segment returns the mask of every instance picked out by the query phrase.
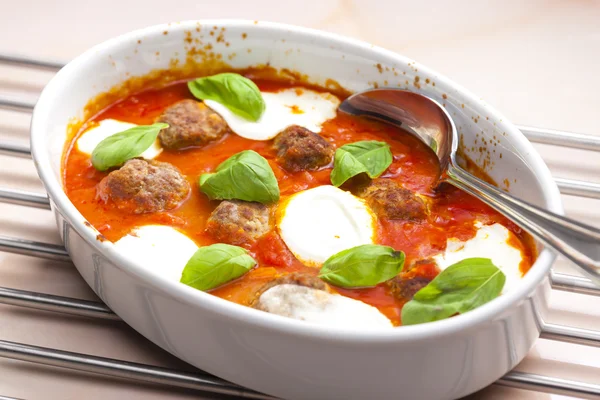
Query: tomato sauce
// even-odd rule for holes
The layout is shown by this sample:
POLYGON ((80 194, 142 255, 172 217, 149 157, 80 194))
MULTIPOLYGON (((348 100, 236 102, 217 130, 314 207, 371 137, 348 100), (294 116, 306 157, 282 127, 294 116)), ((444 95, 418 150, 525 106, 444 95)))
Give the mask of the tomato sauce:
MULTIPOLYGON (((362 140, 376 140, 390 143, 394 161, 382 177, 394 179, 406 188, 431 198, 430 215, 425 222, 412 222, 378 219, 378 243, 391 246, 406 253, 406 265, 444 251, 448 237, 469 240, 476 233, 472 223, 476 220, 486 223, 500 222, 517 236, 510 244, 520 249, 524 255, 520 270, 525 274, 535 259, 534 243, 523 231, 483 203, 464 192, 445 184, 434 188, 440 170, 436 157, 424 144, 400 129, 376 122, 338 113, 336 118, 325 123, 320 134, 337 148, 345 144, 362 140)), ((329 176, 332 166, 313 172, 288 173, 276 163, 271 141, 254 141, 228 133, 223 139, 201 148, 194 148, 178 151, 164 151, 155 159, 175 165, 188 179, 192 187, 191 195, 179 208, 166 212, 143 214, 132 214, 118 209, 111 203, 105 203, 97 198, 96 186, 108 174, 94 169, 89 156, 78 151, 74 145, 78 135, 73 138, 65 153, 64 180, 67 195, 82 214, 107 240, 115 241, 127 234, 135 227, 151 224, 169 225, 183 232, 200 246, 216 243, 205 231, 206 220, 219 202, 209 200, 199 189, 197 181, 202 173, 209 172, 232 155, 247 149, 256 151, 268 160, 278 181, 282 201, 293 193, 321 185, 330 184, 329 176)), ((263 284, 282 274, 298 271, 316 275, 318 268, 304 266, 291 254, 275 229, 256 242, 249 250, 258 262, 258 267, 236 280, 211 291, 214 295, 245 305, 263 284)), ((184 82, 177 82, 168 86, 136 93, 110 106, 86 122, 86 126, 108 118, 145 125, 153 123, 166 107, 180 100, 193 98, 184 82)), ((391 295, 385 284, 373 288, 355 289, 333 288, 339 293, 375 306, 396 325, 400 325, 400 312, 404 302, 391 295)), ((264 79, 253 79, 262 91, 275 91, 292 85, 264 79)), ((432 278, 439 272, 428 263, 414 268, 407 273, 432 278)))

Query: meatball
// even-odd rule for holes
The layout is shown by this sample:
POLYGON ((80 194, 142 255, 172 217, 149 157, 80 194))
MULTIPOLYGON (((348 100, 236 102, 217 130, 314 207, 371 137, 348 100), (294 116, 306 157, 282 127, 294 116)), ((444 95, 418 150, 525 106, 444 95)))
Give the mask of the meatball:
POLYGON ((299 126, 292 126, 287 128, 276 137, 274 142, 274 146, 277 151, 277 162, 282 165, 285 169, 291 172, 310 170, 315 170, 330 163, 334 153, 334 147, 319 135, 309 130, 299 126))
POLYGON ((408 278, 396 277, 387 283, 388 284, 393 295, 398 298, 402 298, 408 301, 412 299, 416 293, 424 287, 428 285, 430 281, 429 279, 421 276, 414 276, 416 277, 408 278))
POLYGON ((301 286, 328 292, 333 292, 329 286, 329 285, 316 276, 298 272, 295 272, 275 279, 267 283, 260 288, 249 301, 249 305, 258 309, 262 309, 259 301, 262 294, 271 288, 280 285, 289 284, 299 286, 301 286))
POLYGON ((172 105, 165 110, 162 115, 158 117, 157 122, 163 122, 169 124, 168 128, 161 130, 158 136, 162 146, 167 149, 175 150, 193 146, 201 146, 220 138, 229 131, 228 125, 221 116, 209 108, 203 103, 192 100, 182 100, 172 105))
POLYGON ((227 200, 221 202, 210 215, 207 221, 206 231, 219 241, 236 245, 247 244, 251 243, 268 232, 270 229, 270 208, 260 203, 235 200, 227 200))
POLYGON ((378 179, 372 181, 367 185, 358 190, 357 195, 365 199, 371 208, 381 217, 394 220, 418 221, 423 220, 427 217, 425 202, 414 193, 402 187, 396 182, 390 179, 378 179))
POLYGON ((176 208, 186 199, 190 191, 190 185, 177 168, 168 163, 141 159, 130 159, 120 169, 110 172, 100 183, 98 187, 98 197, 104 201, 112 200, 119 209, 138 214, 164 211, 176 208))

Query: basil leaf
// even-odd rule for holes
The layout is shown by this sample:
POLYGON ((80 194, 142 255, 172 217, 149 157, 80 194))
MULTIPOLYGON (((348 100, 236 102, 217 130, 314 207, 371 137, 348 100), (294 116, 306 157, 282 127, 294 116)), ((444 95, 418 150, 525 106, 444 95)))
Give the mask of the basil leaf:
POLYGON ((435 321, 450 317, 458 313, 461 314, 474 309, 490 301, 498 296, 504 286, 506 277, 503 272, 492 263, 490 259, 484 258, 469 258, 456 263, 444 270, 426 286, 417 292, 412 300, 406 303, 403 307, 401 315, 403 325, 409 325, 435 321))
POLYGON ((265 158, 251 150, 246 150, 232 156, 217 167, 214 173, 202 174, 199 180, 200 189, 211 199, 235 199, 265 203, 270 203, 279 200, 280 194, 278 184, 272 169, 265 158))
POLYGON ((266 107, 265 103, 260 91, 254 82, 238 74, 232 73, 222 73, 215 75, 197 79, 188 82, 188 88, 195 97, 202 100, 213 100, 223 105, 236 114, 244 118, 252 121, 256 121, 260 118, 266 107))
POLYGON ((402 251, 395 251, 392 247, 368 244, 358 246, 344 250, 332 256, 326 260, 319 273, 320 278, 334 285, 347 288, 358 287, 370 287, 386 281, 397 275, 402 269, 404 264, 405 256, 402 251))
POLYGON ((165 123, 156 123, 152 125, 143 125, 134 127, 110 136, 101 141, 94 149, 91 158, 92 164, 98 171, 104 171, 112 167, 120 166, 128 160, 140 155, 154 143, 161 129, 167 128, 169 125, 165 123))
POLYGON ((334 167, 330 177, 332 184, 337 187, 340 186, 349 179, 361 173, 367 173, 371 179, 376 178, 382 174, 392 163, 392 153, 388 144, 384 142, 374 141, 360 141, 342 146, 336 150, 334 158, 334 167))
POLYGON ((199 248, 187 263, 182 273, 180 282, 203 291, 210 290, 239 277, 245 274, 256 265, 256 261, 250 256, 246 250, 240 247, 226 244, 215 244, 208 246, 199 248))

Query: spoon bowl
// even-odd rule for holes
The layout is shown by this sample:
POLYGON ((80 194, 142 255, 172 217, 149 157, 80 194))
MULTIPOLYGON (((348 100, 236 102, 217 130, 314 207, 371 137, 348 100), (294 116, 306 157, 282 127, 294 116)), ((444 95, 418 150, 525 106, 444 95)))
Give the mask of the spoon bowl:
POLYGON ((340 104, 339 110, 348 114, 357 115, 382 121, 401 128, 418 138, 430 148, 436 155, 440 163, 440 172, 445 171, 451 158, 456 154, 458 139, 454 123, 445 110, 437 101, 423 95, 405 90, 393 89, 373 89, 352 95, 340 104))
POLYGON ((447 182, 469 193, 483 201, 510 219, 541 242, 571 260, 600 287, 600 230, 538 207, 517 198, 476 177, 460 166, 457 161, 458 139, 456 127, 448 112, 436 100, 424 95, 406 90, 391 88, 382 88, 360 92, 349 97, 340 105, 339 110, 345 113, 375 119, 401 128, 418 138, 436 154, 440 164, 440 176, 438 183, 447 182))

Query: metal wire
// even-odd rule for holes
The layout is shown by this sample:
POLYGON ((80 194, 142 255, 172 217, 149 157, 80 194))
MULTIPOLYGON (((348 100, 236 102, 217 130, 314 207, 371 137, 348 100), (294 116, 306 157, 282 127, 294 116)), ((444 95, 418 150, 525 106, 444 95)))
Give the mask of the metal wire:
POLYGON ((36 104, 26 101, 16 100, 8 98, 0 97, 0 108, 12 111, 23 112, 31 112, 36 104))
POLYGON ((569 132, 525 126, 516 126, 529 140, 539 143, 575 148, 594 151, 600 151, 600 136, 596 136, 569 132))
POLYGON ((541 338, 558 341, 594 347, 600 347, 600 331, 589 330, 580 328, 546 323, 543 327, 541 335, 541 338))
POLYGON ((568 396, 596 396, 600 395, 600 385, 581 382, 523 372, 512 371, 494 383, 496 384, 516 388, 554 394, 560 394, 568 396))
POLYGON ((568 195, 591 198, 600 199, 600 184, 596 183, 560 178, 554 178, 555 181, 559 188, 561 193, 568 195))
POLYGON ((0 287, 0 303, 5 304, 41 310, 68 314, 80 316, 111 320, 120 320, 120 318, 110 310, 107 306, 102 303, 93 301, 82 300, 65 297, 8 288, 0 287))
POLYGON ((25 145, 7 142, 0 142, 0 155, 4 155, 22 158, 31 158, 31 152, 29 146, 25 146, 25 145))
POLYGON ((63 246, 22 239, 0 236, 0 251, 8 252, 10 253, 30 256, 57 261, 69 262, 71 261, 66 251, 63 246))
POLYGON ((128 379, 197 390, 252 399, 274 399, 272 397, 241 387, 203 372, 191 373, 153 366, 113 359, 82 354, 0 340, 0 357, 4 357, 19 360, 111 376, 119 378, 128 379))
POLYGON ((569 275, 560 273, 552 272, 551 279, 552 289, 570 292, 585 295, 600 296, 600 287, 596 286, 592 281, 586 278, 582 277, 569 275))
POLYGON ((0 202, 25 206, 43 209, 50 209, 50 205, 48 197, 46 195, 14 189, 6 189, 0 188, 0 202))
POLYGON ((0 63, 10 65, 22 67, 35 68, 48 70, 55 71, 63 67, 65 63, 57 61, 47 60, 43 60, 35 58, 28 57, 23 55, 9 54, 0 54, 0 63))

